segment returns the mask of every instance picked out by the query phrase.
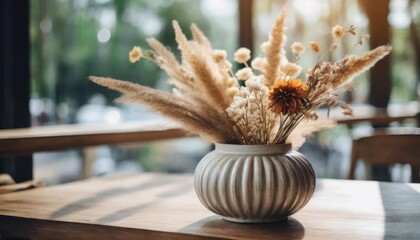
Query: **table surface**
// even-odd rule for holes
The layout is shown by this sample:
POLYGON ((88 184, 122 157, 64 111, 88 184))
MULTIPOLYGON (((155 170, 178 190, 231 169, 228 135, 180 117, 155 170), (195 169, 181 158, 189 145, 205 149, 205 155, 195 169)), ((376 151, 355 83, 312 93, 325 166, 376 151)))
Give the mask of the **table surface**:
POLYGON ((115 124, 86 124, 41 126, 37 127, 14 129, 0 130, 0 155, 20 155, 32 153, 40 151, 49 151, 100 145, 103 145, 151 141, 190 136, 187 132, 181 129, 178 124, 165 120, 156 120, 152 121, 131 122, 115 124))
POLYGON ((290 217, 288 222, 264 224, 241 224, 228 222, 204 208, 195 195, 192 175, 141 174, 128 176, 124 175, 92 179, 78 182, 0 195, 0 235, 23 237, 35 239, 192 239, 220 238, 235 239, 420 239, 420 184, 385 183, 372 181, 317 179, 317 187, 314 196, 302 210, 290 217))

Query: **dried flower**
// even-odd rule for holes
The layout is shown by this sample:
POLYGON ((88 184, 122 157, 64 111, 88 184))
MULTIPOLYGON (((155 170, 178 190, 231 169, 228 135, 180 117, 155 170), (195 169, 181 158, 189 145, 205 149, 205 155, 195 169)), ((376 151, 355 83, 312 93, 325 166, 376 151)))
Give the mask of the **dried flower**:
POLYGON ((294 42, 291 46, 292 51, 296 58, 297 56, 297 58, 301 55, 302 55, 305 50, 305 48, 303 44, 299 42, 294 42))
POLYGON ((348 32, 354 36, 356 36, 356 30, 355 32, 356 28, 354 25, 351 25, 347 31, 348 32))
POLYGON ((250 92, 259 92, 268 93, 269 91, 269 89, 259 81, 258 81, 255 79, 251 79, 247 81, 246 80, 245 85, 250 92))
POLYGON ((140 47, 136 46, 129 52, 129 59, 131 63, 134 63, 138 61, 142 56, 142 51, 140 47))
POLYGON ((264 59, 260 57, 258 57, 254 59, 251 63, 251 65, 253 69, 261 71, 264 67, 264 59))
POLYGON ((242 47, 237 50, 234 55, 234 60, 239 63, 246 63, 251 57, 250 53, 251 53, 249 49, 242 47))
POLYGON ((312 51, 316 53, 320 52, 321 48, 320 44, 318 42, 312 41, 310 43, 310 47, 312 51))
POLYGON ((308 89, 306 84, 302 83, 300 79, 293 79, 288 81, 286 80, 276 80, 274 84, 270 89, 269 98, 271 102, 269 106, 274 112, 290 116, 300 111, 304 107, 305 103, 305 98, 307 90, 308 89))
POLYGON ((287 75, 288 76, 294 78, 292 77, 296 77, 301 73, 302 67, 296 64, 292 63, 287 63, 281 67, 281 71, 287 75))
POLYGON ((348 116, 353 116, 353 110, 350 105, 346 103, 343 103, 339 106, 341 107, 343 111, 343 115, 348 116))
POLYGON ((338 40, 339 39, 340 39, 344 36, 345 32, 343 27, 339 25, 337 25, 332 28, 331 33, 334 38, 338 40))
POLYGON ((370 38, 370 35, 368 34, 362 34, 358 36, 358 39, 357 44, 362 45, 364 44, 362 43, 370 38))
POLYGON ((214 57, 215 62, 220 63, 225 61, 226 59, 227 54, 225 50, 214 50, 213 55, 213 59, 214 57))
POLYGON ((240 80, 243 80, 244 81, 252 77, 253 75, 252 69, 248 67, 244 67, 246 68, 243 68, 237 71, 238 72, 234 75, 240 80))
POLYGON ((331 51, 337 50, 336 49, 340 46, 338 44, 334 43, 332 45, 331 43, 330 50, 331 51))
MULTIPOLYGON (((188 40, 176 20, 172 23, 175 33, 175 39, 182 56, 181 61, 161 43, 153 38, 146 40, 153 50, 144 50, 136 46, 129 54, 130 61, 134 62, 143 57, 155 63, 167 73, 173 92, 166 92, 157 90, 134 83, 107 78, 93 77, 88 78, 96 83, 125 94, 116 100, 119 102, 146 104, 156 111, 178 122, 189 131, 196 133, 213 142, 236 144, 273 144, 291 142, 295 148, 302 144, 306 135, 323 127, 332 126, 329 122, 314 122, 318 117, 316 111, 325 104, 329 110, 338 104, 342 109, 344 115, 352 115, 352 110, 350 105, 337 98, 342 92, 352 90, 354 77, 367 70, 391 51, 391 46, 381 46, 360 56, 347 54, 336 62, 323 62, 319 60, 306 71, 306 81, 297 79, 303 68, 294 62, 289 62, 284 46, 286 38, 284 32, 285 10, 283 9, 278 16, 266 42, 261 45, 264 54, 251 62, 252 69, 247 64, 251 56, 250 49, 240 48, 235 52, 234 60, 246 66, 234 74, 225 50, 214 50, 210 42, 195 24, 191 25, 192 40, 188 40), (240 86, 237 79, 246 81, 240 86), (259 74, 255 75, 252 70, 258 70, 259 74)), ((355 26, 351 25, 346 31, 339 24, 331 30, 333 39, 341 39, 344 34, 356 35, 355 26)), ((303 43, 296 42, 291 45, 291 50, 297 60, 306 52, 303 43)), ((316 53, 321 52, 322 48, 318 42, 310 42, 310 50, 316 53)), ((356 45, 361 45, 369 35, 359 35, 356 45)), ((335 43, 325 50, 332 51, 339 47, 335 43)))

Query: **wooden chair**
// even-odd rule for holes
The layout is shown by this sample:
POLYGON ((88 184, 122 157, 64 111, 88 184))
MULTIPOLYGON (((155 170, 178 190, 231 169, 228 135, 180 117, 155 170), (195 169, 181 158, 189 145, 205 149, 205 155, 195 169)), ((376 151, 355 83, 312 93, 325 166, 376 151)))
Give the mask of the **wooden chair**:
POLYGON ((354 179, 356 163, 359 160, 363 160, 363 162, 371 164, 381 164, 385 165, 400 164, 410 164, 411 168, 411 182, 415 183, 419 183, 420 155, 420 128, 386 128, 375 130, 373 134, 353 140, 351 156, 350 170, 349 171, 348 179, 354 179))

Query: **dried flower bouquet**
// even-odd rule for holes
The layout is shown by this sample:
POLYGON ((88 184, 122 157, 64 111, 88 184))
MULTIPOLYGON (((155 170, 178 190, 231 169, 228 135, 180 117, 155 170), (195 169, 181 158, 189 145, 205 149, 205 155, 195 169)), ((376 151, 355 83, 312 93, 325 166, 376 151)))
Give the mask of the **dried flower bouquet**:
MULTIPOLYGON (((285 11, 282 9, 269 35, 269 39, 261 45, 263 56, 254 58, 249 66, 251 51, 242 47, 235 53, 234 60, 246 66, 233 74, 232 64, 228 61, 224 50, 214 50, 209 41, 196 25, 192 24, 191 28, 193 40, 188 40, 182 31, 177 21, 173 22, 177 42, 182 55, 182 62, 178 61, 172 52, 155 39, 148 39, 148 43, 153 50, 144 50, 135 46, 129 55, 130 62, 135 62, 141 58, 145 58, 155 63, 169 75, 169 82, 174 87, 172 93, 154 89, 134 83, 102 77, 89 77, 92 81, 124 94, 116 102, 146 104, 156 111, 182 124, 185 129, 197 134, 212 142, 236 144, 278 144, 291 142, 295 149, 302 144, 306 135, 321 128, 331 126, 333 121, 319 121, 316 112, 324 104, 330 109, 336 105, 340 105, 345 115, 353 115, 350 105, 337 99, 342 92, 351 90, 354 77, 367 70, 391 51, 391 46, 381 46, 360 56, 348 55, 333 63, 323 61, 321 47, 318 42, 311 42, 307 50, 302 43, 296 42, 291 45, 295 62, 289 61, 285 54, 285 11), (302 67, 295 64, 306 51, 319 55, 317 63, 306 71, 306 81, 300 79, 302 67), (238 80, 245 81, 243 86, 238 85, 238 80)), ((356 35, 355 26, 350 26, 347 30, 338 25, 332 29, 331 36, 337 40, 342 38, 345 34, 356 35)), ((355 46, 363 43, 369 36, 359 35, 355 46)), ((334 51, 339 45, 335 43, 323 52, 334 51)))

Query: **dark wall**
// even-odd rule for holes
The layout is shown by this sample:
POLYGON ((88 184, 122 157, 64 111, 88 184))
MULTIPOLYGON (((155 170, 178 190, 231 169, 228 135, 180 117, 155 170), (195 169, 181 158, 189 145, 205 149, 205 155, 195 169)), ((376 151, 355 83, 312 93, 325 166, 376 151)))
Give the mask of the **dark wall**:
MULTIPOLYGON (((21 128, 30 126, 29 97, 30 93, 29 46, 29 0, 2 0, 0 3, 0 96, 0 129, 21 128)), ((25 156, 17 158, 0 158, 0 173, 9 173, 18 182, 30 179, 32 178, 32 156, 25 156)))

